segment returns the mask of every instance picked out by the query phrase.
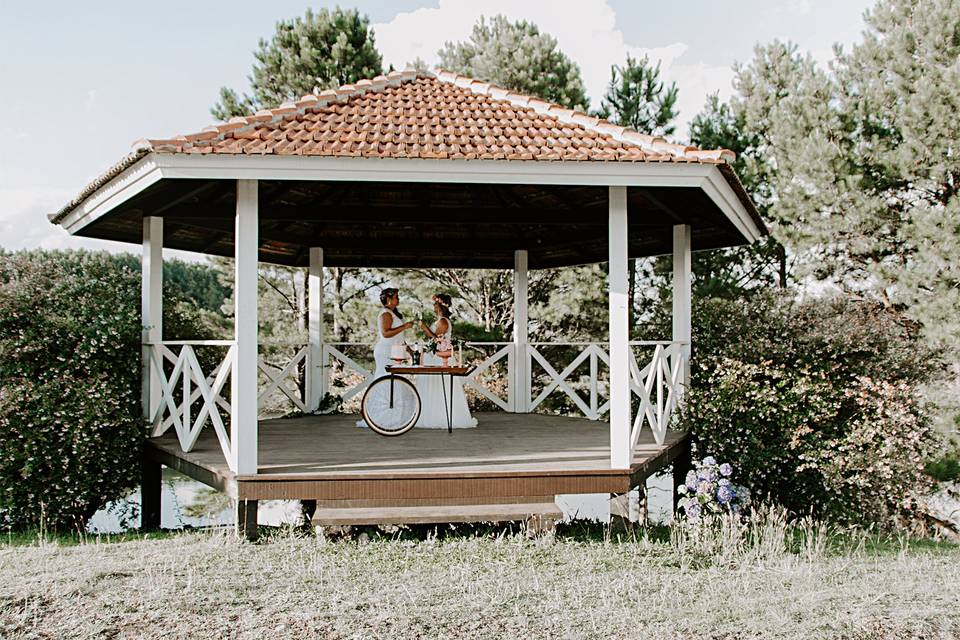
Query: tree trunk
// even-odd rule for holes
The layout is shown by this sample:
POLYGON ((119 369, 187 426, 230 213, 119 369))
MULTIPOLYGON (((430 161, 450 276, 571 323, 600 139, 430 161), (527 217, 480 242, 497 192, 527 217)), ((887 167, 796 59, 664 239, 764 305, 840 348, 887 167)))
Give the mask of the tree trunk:
POLYGON ((332 271, 334 287, 333 296, 333 306, 334 310, 333 319, 333 334, 338 342, 345 342, 347 338, 347 327, 343 321, 343 313, 345 304, 343 288, 345 272, 344 268, 334 267, 332 271))
POLYGON ((787 289, 787 265, 785 248, 781 243, 778 247, 779 277, 779 288, 783 289, 787 289))

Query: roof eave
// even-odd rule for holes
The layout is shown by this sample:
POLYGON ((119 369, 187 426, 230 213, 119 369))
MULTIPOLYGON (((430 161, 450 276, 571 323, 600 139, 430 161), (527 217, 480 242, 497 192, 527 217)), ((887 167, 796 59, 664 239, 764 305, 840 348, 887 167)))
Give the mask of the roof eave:
POLYGON ((323 180, 328 181, 562 185, 574 184, 598 186, 655 187, 698 187, 703 189, 749 243, 767 234, 767 230, 732 170, 725 171, 726 164, 574 161, 401 159, 372 157, 329 157, 278 155, 175 154, 144 151, 129 156, 111 170, 112 178, 102 180, 49 219, 73 234, 158 181, 164 179, 200 179, 323 180))

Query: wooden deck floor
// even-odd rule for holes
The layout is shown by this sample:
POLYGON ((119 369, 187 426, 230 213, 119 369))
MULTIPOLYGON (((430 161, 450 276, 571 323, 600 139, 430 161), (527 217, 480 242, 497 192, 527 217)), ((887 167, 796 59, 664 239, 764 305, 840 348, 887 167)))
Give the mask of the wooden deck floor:
POLYGON ((476 414, 479 427, 455 431, 416 429, 398 438, 385 438, 356 425, 357 416, 318 416, 260 421, 259 474, 235 477, 228 468, 211 429, 204 432, 192 453, 182 453, 172 432, 150 441, 147 456, 243 500, 286 499, 314 499, 324 501, 416 503, 423 500, 482 500, 550 496, 573 493, 623 493, 669 463, 687 449, 685 433, 669 432, 663 446, 656 445, 649 430, 643 433, 631 470, 609 469, 609 424, 578 418, 497 412, 476 414))

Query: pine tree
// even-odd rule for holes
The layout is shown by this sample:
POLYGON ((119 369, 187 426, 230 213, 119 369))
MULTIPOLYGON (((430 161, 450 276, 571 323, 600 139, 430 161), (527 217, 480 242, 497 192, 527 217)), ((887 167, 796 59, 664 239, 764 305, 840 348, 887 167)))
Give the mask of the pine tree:
POLYGON ((650 135, 669 136, 675 131, 674 121, 677 115, 676 104, 678 89, 675 83, 666 88, 660 77, 660 62, 655 66, 651 65, 647 57, 639 60, 628 55, 624 66, 613 65, 611 69, 611 78, 598 115, 615 123, 650 135))
POLYGON ((270 41, 260 39, 250 80, 252 94, 241 97, 231 88, 221 87, 220 100, 210 111, 215 117, 223 121, 233 116, 250 114, 259 109, 276 107, 286 101, 299 98, 317 88, 326 89, 382 74, 382 58, 375 45, 369 19, 354 9, 342 11, 339 7, 333 10, 322 9, 316 13, 308 9, 304 16, 277 23, 275 33, 270 41))
MULTIPOLYGON (((904 307, 911 318, 923 325, 926 335, 939 346, 960 350, 960 154, 958 150, 960 131, 960 0, 932 0, 928 1, 882 0, 866 17, 868 27, 863 42, 846 55, 839 51, 837 84, 853 177, 857 195, 851 205, 874 221, 872 227, 887 244, 884 258, 871 268, 871 274, 883 286, 896 308, 904 307)), ((866 242, 864 252, 876 251, 876 242, 866 242)))
MULTIPOLYGON (((772 236, 751 245, 723 250, 695 253, 693 260, 694 289, 698 295, 729 298, 737 297, 752 289, 770 286, 776 283, 782 288, 787 286, 787 272, 786 255, 783 245, 772 236)), ((769 183, 771 168, 758 153, 762 141, 758 135, 748 132, 744 113, 735 111, 729 104, 720 102, 718 94, 709 95, 703 110, 691 120, 689 137, 692 144, 705 149, 727 148, 737 154, 732 166, 757 207, 762 217, 766 218, 770 203, 770 187, 769 183)))
POLYGON ((809 58, 798 54, 795 47, 778 43, 758 48, 751 64, 738 70, 733 108, 743 113, 748 131, 763 139, 759 153, 773 169, 770 184, 771 212, 779 235, 797 257, 801 276, 837 285, 853 295, 877 297, 906 323, 916 323, 936 345, 960 350, 960 268, 956 258, 960 243, 960 154, 956 153, 960 130, 960 0, 882 0, 865 17, 867 27, 863 41, 846 53, 837 48, 831 74, 821 69, 809 58))
POLYGON ((536 25, 525 21, 511 22, 504 16, 498 15, 488 20, 483 17, 475 24, 469 41, 456 43, 447 42, 438 53, 442 67, 447 70, 487 81, 524 94, 528 94, 571 108, 584 110, 589 102, 578 65, 558 49, 556 39, 548 34, 542 33, 536 25))

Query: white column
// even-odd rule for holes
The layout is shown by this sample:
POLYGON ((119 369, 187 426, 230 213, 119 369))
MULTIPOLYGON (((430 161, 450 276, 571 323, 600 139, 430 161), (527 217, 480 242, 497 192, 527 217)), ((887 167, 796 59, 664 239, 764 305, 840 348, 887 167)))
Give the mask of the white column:
POLYGON ((681 348, 684 364, 682 383, 684 389, 688 386, 690 373, 689 362, 691 351, 691 293, 692 271, 691 234, 691 225, 674 225, 673 230, 673 303, 672 307, 673 321, 673 341, 683 341, 687 343, 681 348))
POLYGON ((609 293, 610 391, 610 452, 611 468, 629 468, 632 462, 632 452, 630 448, 631 414, 631 401, 629 383, 629 364, 630 356, 628 318, 628 222, 626 187, 609 187, 609 293))
POLYGON ((513 378, 514 400, 513 410, 517 413, 527 413, 531 402, 530 393, 529 365, 530 359, 527 352, 528 334, 528 250, 515 250, 514 255, 514 323, 513 327, 514 357, 514 369, 512 373, 513 378))
POLYGON ((316 411, 322 399, 326 393, 326 372, 323 354, 323 248, 311 247, 309 251, 308 296, 308 339, 309 349, 307 381, 307 407, 309 411, 316 411))
MULTIPOLYGON (((162 250, 163 246, 163 219, 159 217, 143 217, 143 241, 141 274, 142 343, 156 343, 162 341, 162 315, 163 311, 162 296, 163 264, 162 250)), ((145 345, 142 349, 142 404, 144 417, 151 418, 161 402, 161 389, 159 377, 155 367, 150 364, 149 358, 150 348, 145 345)))
POLYGON ((258 314, 257 310, 258 276, 258 182, 254 180, 238 180, 235 228, 235 278, 234 289, 235 311, 235 349, 233 369, 231 379, 231 454, 230 467, 237 474, 255 474, 257 470, 258 428, 257 415, 258 409, 257 402, 258 314))

